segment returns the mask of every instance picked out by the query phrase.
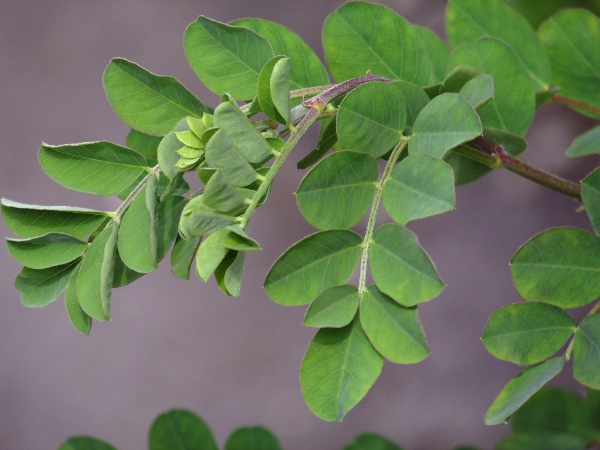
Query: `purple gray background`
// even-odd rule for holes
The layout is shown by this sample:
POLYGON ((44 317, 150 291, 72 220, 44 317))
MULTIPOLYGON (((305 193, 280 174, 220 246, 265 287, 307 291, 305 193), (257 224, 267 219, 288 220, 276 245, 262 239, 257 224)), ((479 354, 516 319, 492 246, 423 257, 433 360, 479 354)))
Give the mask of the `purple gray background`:
MULTIPOLYGON (((304 138, 277 179, 269 203, 260 209, 251 223, 251 233, 265 250, 248 256, 241 300, 228 298, 210 281, 206 286, 197 279, 187 282, 172 277, 166 260, 155 273, 113 293, 113 322, 95 323, 89 338, 79 334, 70 326, 62 299, 42 310, 24 308, 12 283, 20 268, 2 245, 0 330, 0 449, 54 449, 71 434, 92 434, 122 449, 144 449, 149 424, 161 411, 181 406, 197 412, 209 423, 221 445, 235 427, 262 423, 278 434, 284 449, 339 449, 356 434, 367 430, 382 433, 412 449, 448 449, 460 443, 472 443, 486 448, 509 431, 506 427, 485 428, 482 416, 499 391, 519 369, 490 357, 479 340, 488 316, 502 305, 520 300, 511 283, 508 262, 516 249, 537 232, 552 226, 589 226, 570 198, 545 190, 506 171, 498 171, 478 182, 458 189, 458 211, 410 225, 438 266, 447 287, 440 297, 420 308, 432 355, 414 367, 385 364, 381 377, 363 401, 339 424, 318 421, 305 406, 299 387, 298 369, 314 331, 300 326, 305 308, 286 308, 270 302, 261 288, 262 280, 277 256, 295 241, 313 231, 297 211, 293 193, 303 175, 294 165, 315 143, 315 132, 304 138)), ((117 198, 99 198, 65 190, 45 176, 36 159, 40 143, 61 144, 100 140, 123 143, 128 130, 113 113, 102 91, 101 76, 111 57, 125 57, 158 74, 175 76, 207 103, 214 105, 217 97, 206 90, 188 66, 182 47, 183 29, 200 14, 224 21, 252 15, 280 22, 299 34, 321 56, 321 24, 342 1, 200 1, 114 0, 99 2, 11 0, 0 2, 0 195, 20 202, 53 205, 60 204, 114 210, 119 204, 117 198)), ((555 105, 543 107, 527 137, 530 147, 524 157, 535 165, 578 181, 598 163, 592 158, 569 162, 563 155, 573 137, 593 124, 563 107, 555 105)), ((430 26, 443 37, 444 1, 388 0, 384 3, 415 23, 430 26)), ((570 385, 569 366, 555 383, 570 385)))

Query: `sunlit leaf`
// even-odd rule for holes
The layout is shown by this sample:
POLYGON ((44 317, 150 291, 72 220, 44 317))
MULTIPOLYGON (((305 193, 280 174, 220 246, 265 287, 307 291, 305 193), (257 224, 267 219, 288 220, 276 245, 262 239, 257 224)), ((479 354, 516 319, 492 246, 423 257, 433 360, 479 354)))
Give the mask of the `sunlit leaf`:
POLYGON ((9 252, 13 258, 25 266, 34 269, 44 269, 49 267, 61 265, 75 260, 83 254, 87 248, 88 244, 70 236, 64 234, 54 233, 50 233, 36 238, 22 239, 7 239, 7 245, 9 252))

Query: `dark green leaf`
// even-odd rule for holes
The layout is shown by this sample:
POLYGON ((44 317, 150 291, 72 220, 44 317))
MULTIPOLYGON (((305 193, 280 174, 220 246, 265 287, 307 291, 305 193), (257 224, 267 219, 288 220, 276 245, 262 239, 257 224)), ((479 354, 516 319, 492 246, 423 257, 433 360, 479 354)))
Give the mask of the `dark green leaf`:
POLYGON ((511 261, 510 265, 515 286, 520 295, 526 300, 542 301, 553 304, 563 308, 571 308, 583 306, 600 297, 600 238, 584 230, 567 227, 550 229, 536 235, 518 250, 511 261))
POLYGON ((411 306, 428 301, 437 296, 443 289, 445 285, 440 279, 434 266, 429 257, 421 247, 416 236, 402 226, 390 223, 382 225, 375 230, 371 244, 369 248, 370 264, 373 278, 378 288, 397 302, 405 306, 411 306))
POLYGON ((306 313, 303 323, 303 325, 311 327, 338 328, 348 325, 355 316, 359 303, 359 297, 357 287, 349 285, 342 285, 329 288, 323 291, 311 304, 306 313))
POLYGON ((307 304, 314 300, 320 292, 329 287, 344 284, 355 270, 359 260, 362 240, 358 234, 345 230, 331 230, 316 233, 301 240, 284 252, 270 270, 264 283, 264 289, 271 299, 283 305, 290 306, 307 304))
POLYGON ((290 57, 290 80, 292 89, 297 89, 314 86, 326 85, 330 83, 329 77, 325 68, 317 56, 303 40, 294 33, 280 24, 262 19, 248 18, 234 21, 231 25, 242 26, 251 29, 267 40, 273 49, 274 55, 285 55, 290 57))
POLYGON ((50 233, 60 233, 69 235, 81 240, 85 239, 96 230, 107 217, 109 213, 84 208, 29 205, 15 202, 2 198, 1 202, 2 216, 6 225, 16 234, 24 238, 36 237, 50 233))
POLYGON ((75 260, 83 254, 87 248, 88 244, 70 236, 64 234, 54 233, 50 233, 40 237, 25 239, 7 239, 7 244, 9 252, 13 258, 25 266, 34 269, 44 269, 49 267, 61 265, 75 260))
POLYGON ((187 57, 193 70, 208 88, 220 96, 226 92, 239 99, 248 100, 256 97, 258 79, 261 69, 273 56, 273 52, 268 42, 253 31, 245 28, 227 25, 201 16, 186 29, 184 39, 184 46, 187 57))
POLYGON ((281 450, 280 445, 275 435, 265 428, 261 427, 243 427, 235 430, 226 441, 225 450, 281 450))
POLYGON ((566 152, 566 157, 573 158, 600 153, 600 126, 596 126, 576 138, 566 152))
POLYGON ((350 151, 341 151, 334 153, 323 160, 308 173, 301 183, 296 193, 298 204, 303 215, 309 223, 319 229, 332 229, 349 228, 357 224, 368 210, 373 199, 378 176, 378 167, 374 158, 365 153, 350 151))
MULTIPOLYGON (((541 25, 538 33, 543 46, 548 55, 552 68, 552 83, 561 87, 560 95, 596 108, 600 109, 600 92, 598 88, 600 81, 600 54, 597 49, 600 41, 600 19, 591 12, 583 9, 567 9, 559 12, 541 25)), ((590 114, 594 117, 599 118, 600 114, 590 114)), ((585 110, 577 109, 585 114, 585 110)))
POLYGON ((500 359, 523 365, 535 364, 545 360, 558 351, 572 335, 575 327, 573 318, 562 309, 549 304, 537 302, 519 303, 508 305, 496 311, 489 320, 482 336, 482 341, 490 353, 500 359))
POLYGON ((373 433, 362 433, 354 438, 352 442, 346 446, 343 450, 402 450, 402 448, 384 437, 373 433))
POLYGON ((418 312, 416 307, 408 308, 400 305, 379 291, 375 285, 371 285, 363 295, 360 307, 360 321, 365 333, 376 350, 385 358, 395 363, 404 364, 418 363, 428 356, 430 352, 428 348, 425 336, 418 318, 418 312))
POLYGON ((412 82, 421 86, 429 85, 434 82, 433 70, 429 59, 423 59, 426 49, 414 28, 410 23, 389 8, 379 5, 363 2, 350 2, 343 5, 326 19, 323 31, 323 42, 327 63, 335 80, 341 82, 348 79, 365 75, 368 70, 377 75, 412 82))
POLYGON ((290 58, 280 55, 271 59, 263 68, 260 74, 258 84, 258 98, 261 109, 269 119, 282 124, 289 124, 290 116, 290 58))
POLYGON ((465 98, 455 93, 445 93, 436 97, 427 104, 420 113, 413 126, 413 133, 409 141, 409 153, 423 153, 440 159, 449 150, 482 134, 482 126, 479 117, 465 98))
POLYGON ((121 58, 115 58, 109 63, 104 74, 103 82, 108 100, 116 114, 126 124, 139 131, 153 135, 165 135, 172 129, 179 120, 188 116, 201 117, 203 113, 207 111, 207 107, 190 92, 179 82, 171 77, 157 76, 136 64, 121 58))
POLYGON ((384 186, 383 197, 384 206, 390 217, 401 225, 405 225, 410 221, 443 213, 455 209, 454 174, 452 168, 443 161, 424 154, 411 154, 400 162, 394 169, 384 186))
POLYGON ((590 408, 584 402, 581 397, 574 393, 565 389, 546 386, 531 397, 513 416, 510 423, 511 428, 515 433, 546 434, 570 434, 576 436, 585 441, 592 441, 600 436, 600 432, 593 420, 590 408))
POLYGON ((387 83, 379 82, 371 82, 360 86, 349 93, 342 102, 337 113, 337 136, 343 148, 366 152, 377 158, 388 152, 399 141, 406 124, 406 106, 404 98, 397 89, 387 83))
POLYGON ((188 241, 178 236, 173 247, 171 254, 171 258, 172 272, 176 277, 189 280, 190 276, 190 272, 196 253, 201 241, 202 237, 195 237, 188 241))
POLYGON ((584 450, 586 447, 585 442, 576 436, 567 434, 545 433, 517 433, 500 441, 495 450, 584 450))
POLYGON ((68 439, 63 443, 59 446, 58 450, 117 450, 114 446, 104 441, 88 436, 73 436, 68 439))
POLYGON ((112 287, 116 288, 125 286, 133 282, 145 275, 145 273, 140 273, 133 270, 126 266, 121 259, 117 251, 115 258, 113 278, 112 287))
POLYGON ((171 410, 160 415, 156 418, 151 427, 149 432, 148 443, 149 450, 217 450, 218 448, 215 440, 211 431, 204 421, 192 412, 179 409, 181 410, 171 410))
POLYGON ((535 393, 562 370, 564 363, 563 356, 550 359, 540 364, 526 369, 506 384, 485 415, 485 421, 486 425, 497 425, 503 423, 535 393))
POLYGON ((16 278, 14 284, 16 289, 21 291, 21 300, 24 305, 28 307, 43 307, 55 301, 66 289, 72 274, 79 265, 80 260, 76 260, 60 266, 55 266, 45 269, 37 269, 23 268, 16 278))
POLYGON ((77 279, 79 272, 78 268, 71 276, 69 283, 66 290, 65 299, 65 304, 68 316, 74 328, 85 335, 89 335, 92 324, 92 319, 82 310, 77 297, 76 290, 77 279))
POLYGON ((528 130, 534 115, 536 103, 534 88, 528 73, 521 60, 507 44, 495 38, 483 38, 474 43, 463 45, 457 48, 450 58, 449 63, 449 69, 464 64, 471 66, 481 73, 492 76, 494 83, 494 98, 477 110, 483 126, 502 129, 522 136, 528 130))
POLYGON ((447 13, 447 33, 450 44, 455 48, 465 44, 473 44, 483 37, 490 36, 498 38, 510 46, 523 62, 537 90, 544 90, 549 88, 551 77, 550 62, 533 28, 526 19, 501 0, 489 0, 485 2, 478 0, 453 0, 449 2, 447 13))
POLYGON ((240 297, 241 284, 245 259, 245 253, 230 250, 221 263, 214 272, 217 283, 220 289, 229 296, 237 298, 240 297))
POLYGON ((80 305, 85 312, 94 319, 101 321, 110 320, 110 303, 117 243, 118 225, 114 223, 105 228, 94 240, 87 251, 82 263, 77 282, 76 292, 80 305))
POLYGON ((600 169, 597 169, 589 175, 581 182, 583 202, 596 235, 600 233, 600 169))
POLYGON ((573 374, 575 379, 585 386, 595 389, 600 389, 600 315, 594 314, 584 318, 575 332, 573 363, 573 374))
POLYGON ((382 369, 383 359, 374 349, 364 333, 358 320, 355 320, 344 328, 327 328, 319 330, 309 346, 303 360, 300 372, 300 381, 302 392, 308 407, 319 418, 326 421, 342 421, 346 413, 356 405, 365 395, 377 379, 382 369))
POLYGON ((48 176, 61 185, 74 190, 105 196, 114 194, 126 188, 147 169, 145 158, 133 150, 108 142, 95 142, 74 145, 52 146, 43 143, 38 156, 41 165, 48 176))

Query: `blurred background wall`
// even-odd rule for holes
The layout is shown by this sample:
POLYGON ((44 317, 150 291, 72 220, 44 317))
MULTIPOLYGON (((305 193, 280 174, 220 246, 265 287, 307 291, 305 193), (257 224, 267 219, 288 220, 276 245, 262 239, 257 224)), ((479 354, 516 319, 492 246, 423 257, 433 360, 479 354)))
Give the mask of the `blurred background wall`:
MULTIPOLYGON (((462 442, 488 447, 507 431, 506 427, 485 428, 482 416, 501 388, 518 370, 510 364, 496 361, 478 341, 489 315, 502 305, 521 300, 513 288, 507 263, 516 249, 534 234, 552 226, 570 225, 589 228, 585 217, 570 199, 532 184, 506 171, 498 171, 475 183, 458 189, 458 210, 412 225, 448 286, 440 297, 420 308, 432 355, 416 366, 385 365, 379 381, 342 424, 321 423, 306 408, 299 388, 298 369, 314 331, 300 326, 305 308, 287 308, 271 303, 261 288, 262 280, 277 256, 294 242, 312 231, 297 210, 293 193, 303 175, 294 165, 315 143, 315 133, 305 137, 276 181, 273 195, 252 221, 251 232, 265 250, 248 256, 241 300, 227 298, 212 282, 182 281, 171 276, 168 260, 155 273, 113 293, 113 322, 94 325, 90 337, 79 335, 69 324, 62 299, 42 310, 24 308, 12 283, 20 268, 3 246, 0 250, 0 449, 53 449, 72 434, 92 434, 124 449, 145 449, 147 428, 157 414, 172 407, 188 407, 209 422, 221 444, 233 429, 243 425, 262 424, 275 431, 285 449, 339 449, 360 431, 381 432, 410 449, 447 449, 462 442)), ((103 92, 101 76, 110 58, 120 56, 136 62, 155 73, 174 76, 207 103, 214 105, 217 97, 205 90, 188 66, 182 46, 183 29, 200 14, 226 22, 241 17, 256 16, 280 22, 295 31, 321 56, 320 29, 325 17, 343 2, 336 0, 259 1, 189 0, 171 1, 143 0, 67 1, 3 0, 0 4, 0 195, 20 202, 53 205, 60 204, 114 210, 118 205, 116 198, 96 198, 61 188, 44 175, 36 159, 41 141, 56 145, 101 140, 123 143, 128 130, 112 112, 103 92)), ((591 126, 591 122, 558 105, 544 106, 527 137, 530 147, 523 157, 536 165, 578 181, 598 163, 594 159, 566 160, 563 155, 573 137, 591 126)), ((431 27, 443 37, 445 0, 387 0, 383 2, 413 22, 431 27)), ((570 384, 567 372, 554 383, 570 384)), ((10 233, 2 223, 3 236, 10 233)))

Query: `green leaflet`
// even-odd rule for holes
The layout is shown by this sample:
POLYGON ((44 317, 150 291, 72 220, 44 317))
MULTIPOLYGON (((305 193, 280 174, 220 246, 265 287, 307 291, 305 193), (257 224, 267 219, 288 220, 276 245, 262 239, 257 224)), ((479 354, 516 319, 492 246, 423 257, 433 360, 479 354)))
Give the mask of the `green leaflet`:
POLYGON ((408 308, 400 305, 379 291, 375 285, 371 285, 362 297, 360 308, 360 321, 365 333, 375 349, 385 358, 395 363, 404 364, 418 363, 428 356, 430 352, 428 348, 425 336, 418 318, 418 312, 416 307, 408 308))
POLYGON ((346 149, 361 151, 368 153, 373 157, 377 158, 389 152, 400 139, 406 124, 406 103, 399 91, 388 83, 378 82, 370 82, 362 85, 352 91, 345 97, 340 106, 337 115, 337 135, 342 147, 346 149))
POLYGON ((181 279, 189 280, 191 268, 198 248, 201 242, 202 237, 195 237, 188 241, 178 236, 177 237, 171 253, 171 258, 172 274, 181 279))
POLYGON ((256 97, 258 79, 261 69, 274 54, 268 42, 253 31, 245 28, 227 25, 201 16, 189 26, 184 33, 184 48, 191 67, 206 86, 216 94, 221 95, 227 92, 236 98, 246 100, 256 97))
POLYGON ((394 169, 384 185, 383 196, 384 207, 392 219, 402 225, 406 225, 409 221, 443 213, 455 209, 454 173, 451 167, 443 161, 424 154, 411 154, 400 162, 394 169))
POLYGON ((72 273, 76 270, 81 260, 78 259, 63 265, 55 266, 45 269, 31 269, 26 267, 22 269, 16 278, 14 284, 16 289, 21 291, 21 300, 25 307, 44 307, 56 300, 66 289, 72 273))
POLYGON ((348 325, 354 319, 359 303, 359 297, 357 287, 349 285, 342 285, 329 288, 320 293, 307 310, 303 323, 303 325, 311 327, 338 328, 348 325))
POLYGON ((222 291, 228 295, 236 298, 240 297, 241 285, 245 257, 245 253, 231 250, 227 254, 221 263, 214 272, 217 284, 222 291))
POLYGON ((439 295, 445 285, 440 279, 434 266, 429 257, 421 247, 416 236, 411 232, 400 225, 389 223, 378 227, 375 231, 369 249, 369 254, 372 276, 379 290, 386 294, 403 306, 411 306, 428 301, 439 295))
POLYGON ((532 26, 527 22, 525 18, 501 0, 490 0, 483 2, 476 0, 453 0, 448 3, 447 14, 447 33, 450 44, 455 48, 461 45, 474 43, 483 37, 490 36, 498 38, 510 46, 523 62, 534 85, 536 90, 548 90, 551 80, 551 73, 550 62, 532 26))
POLYGON ((115 58, 109 63, 104 74, 103 81, 104 87, 108 100, 117 116, 130 127, 145 133, 162 136, 168 133, 180 119, 190 116, 200 117, 209 109, 178 81, 171 77, 157 76, 136 64, 121 58, 115 58))
MULTIPOLYGON (((598 87, 600 80, 600 55, 598 51, 598 42, 600 42, 600 19, 591 12, 583 9, 568 9, 559 12, 540 26, 538 33, 543 46, 549 57, 552 68, 552 83, 561 87, 559 95, 585 104, 597 109, 600 109, 600 94, 598 87)), ((587 112, 583 109, 576 108, 578 111, 599 119, 600 114, 587 112)))
POLYGON ((497 425, 503 423, 535 393, 562 370, 564 363, 563 356, 550 359, 542 363, 524 370, 513 379, 507 383, 486 413, 485 418, 486 425, 497 425))
POLYGON ((349 228, 357 224, 368 210, 372 202, 378 175, 378 166, 374 158, 367 154, 353 151, 336 152, 324 159, 309 172, 302 181, 296 192, 297 201, 303 215, 310 224, 321 230, 332 229, 349 228))
POLYGON ((153 423, 150 429, 148 439, 148 446, 149 450, 218 450, 216 442, 210 429, 201 418, 189 411, 180 409, 174 409, 166 412, 158 416, 153 423))
POLYGON ((150 178, 155 180, 151 186, 150 183, 142 189, 126 211, 119 226, 118 239, 118 252, 125 265, 137 272, 144 273, 152 272, 158 268, 157 253, 156 187, 156 177, 152 174, 150 178), (149 196, 154 201, 149 201, 149 196))
MULTIPOLYGON (((222 132, 226 134, 233 148, 222 149, 223 152, 230 152, 232 157, 234 152, 236 158, 242 157, 248 162, 254 164, 261 163, 271 155, 271 148, 269 144, 261 134, 257 130, 255 126, 245 115, 233 101, 224 101, 215 109, 214 118, 214 126, 222 128, 222 132)), ((209 156, 209 148, 216 136, 216 133, 208 143, 206 150, 206 155, 207 161, 214 159, 214 155, 209 156)), ((289 99, 289 89, 287 95, 289 99)))
POLYGON ((583 202, 596 235, 600 233, 600 170, 597 169, 589 175, 581 182, 583 202))
POLYGON ((312 49, 297 35, 285 27, 277 23, 262 19, 250 18, 236 20, 230 24, 251 29, 268 41, 272 48, 275 55, 284 55, 290 57, 290 79, 291 89, 297 89, 314 86, 326 85, 330 83, 329 77, 324 66, 312 49))
POLYGON ((205 205, 216 210, 224 213, 233 214, 240 212, 246 206, 245 197, 237 189, 230 185, 222 174, 220 170, 216 171, 207 182, 203 194, 203 201, 205 205))
POLYGON ((113 195, 129 186, 141 174, 148 169, 145 158, 133 150, 108 142, 94 142, 81 144, 57 146, 43 144, 38 155, 40 163, 47 175, 62 186, 75 190, 103 196, 113 195))
POLYGON ((263 68, 260 74, 258 82, 258 98, 261 109, 269 119, 282 124, 288 124, 290 120, 290 58, 279 55, 271 59, 263 68))
POLYGON ((587 305, 600 296, 600 238, 586 231, 567 227, 550 229, 536 235, 519 249, 510 262, 511 271, 516 289, 525 300, 543 301, 564 308, 573 308, 587 305))
POLYGON ((553 355, 563 346, 573 333, 575 326, 573 318, 562 309, 549 304, 536 302, 520 303, 508 305, 496 311, 490 318, 483 333, 482 340, 489 352, 497 358, 521 365, 527 365, 539 363, 553 355))
POLYGON ((429 102, 429 98, 424 90, 415 84, 404 81, 396 81, 389 84, 399 91, 404 96, 406 107, 406 119, 405 134, 409 134, 412 132, 412 128, 417 117, 421 111, 427 104, 429 102))
POLYGON ((593 419, 591 409, 580 396, 568 390, 559 388, 546 386, 533 395, 511 418, 510 426, 514 433, 525 433, 543 435, 559 434, 561 433, 573 435, 584 441, 590 442, 597 439, 600 433, 593 419))
POLYGON ((326 288, 343 284, 348 280, 358 264, 362 240, 358 234, 347 230, 331 230, 316 233, 305 238, 295 244, 283 253, 270 270, 264 283, 264 288, 268 296, 277 303, 287 306, 303 305, 309 303, 316 298, 318 294, 326 288))
POLYGON ((419 114, 413 126, 413 133, 408 143, 409 153, 423 153, 440 159, 449 150, 482 134, 482 126, 479 117, 465 98, 455 93, 445 93, 436 97, 427 104, 419 114))
POLYGON ((480 72, 469 65, 461 64, 449 71, 440 87, 440 91, 438 95, 442 93, 451 92, 458 93, 463 88, 466 83, 480 75, 480 72))
POLYGON ((592 154, 600 153, 600 126, 596 126, 574 139, 571 145, 566 152, 566 156, 569 158, 575 158, 592 154))
POLYGON ((600 389, 600 315, 594 314, 584 318, 575 332, 575 336, 573 360, 573 374, 575 379, 582 384, 593 389, 600 389))
POLYGON ((239 187, 243 187, 249 185, 257 179, 255 170, 252 166, 244 157, 234 143, 227 134, 224 129, 218 129, 209 141, 205 150, 205 156, 208 165, 213 168, 219 169, 228 182, 234 186, 239 187))
POLYGON ((157 156, 158 147, 162 139, 162 136, 154 136, 140 132, 132 128, 126 138, 126 147, 134 150, 141 154, 146 160, 148 166, 153 167, 158 163, 157 156))
POLYGON ((445 42, 436 34, 428 28, 415 25, 413 25, 416 33, 425 49, 425 53, 428 57, 432 68, 432 80, 430 84, 441 82, 444 78, 450 52, 445 42))
POLYGON ((281 447, 275 435, 265 428, 261 427, 243 427, 237 429, 230 435, 225 444, 225 450, 281 450, 281 447))
POLYGON ((463 86, 459 92, 471 105, 473 109, 477 109, 485 104, 494 97, 494 86, 492 76, 481 74, 470 80, 463 86))
POLYGON ((126 266, 121 259, 117 250, 115 257, 112 287, 116 288, 125 286, 140 278, 146 274, 144 273, 140 273, 133 270, 126 266))
POLYGON ((451 56, 449 62, 449 69, 464 64, 471 66, 483 74, 491 75, 494 82, 494 98, 477 110, 483 126, 502 129, 522 136, 528 129, 534 116, 536 103, 534 88, 527 71, 522 62, 510 47, 502 41, 494 38, 483 38, 472 44, 466 44, 457 48, 451 56))
POLYGON ((74 328, 85 335, 89 335, 92 324, 92 319, 82 310, 77 297, 76 290, 77 279, 79 272, 79 267, 72 274, 66 290, 65 299, 65 305, 68 316, 74 328))
POLYGON ((161 141, 157 150, 157 159, 163 173, 172 180, 181 171, 176 165, 180 158, 180 155, 176 152, 184 146, 178 138, 176 133, 183 131, 189 131, 189 125, 187 119, 183 118, 175 126, 161 141))
POLYGON ((336 116, 332 116, 322 125, 317 145, 312 151, 297 163, 297 169, 305 169, 318 162, 338 141, 337 137, 336 122, 337 118, 336 116))
POLYGON ((362 433, 354 438, 352 442, 346 446, 343 450, 403 450, 403 449, 391 441, 384 437, 373 433, 362 433))
POLYGON ((230 249, 244 252, 261 250, 260 244, 253 239, 249 237, 243 229, 236 225, 225 227, 227 231, 223 236, 222 242, 224 246, 230 249))
POLYGON ((527 434, 523 433, 516 433, 500 441, 496 447, 496 450, 584 450, 586 447, 586 443, 576 436, 567 434, 547 433, 540 434, 538 433, 527 434))
POLYGON ((433 69, 427 52, 418 33, 410 23, 389 8, 379 5, 363 2, 350 2, 343 5, 326 19, 323 30, 323 42, 327 63, 334 78, 338 82, 365 75, 368 70, 377 75, 412 82, 423 87, 434 82, 433 69))
POLYGON ((99 321, 110 320, 110 303, 117 243, 118 225, 114 223, 105 228, 94 240, 87 251, 82 263, 77 282, 76 292, 81 307, 89 316, 99 321))
POLYGON ((207 282, 210 277, 221 263, 225 257, 229 249, 223 245, 223 238, 229 231, 225 229, 221 229, 209 235, 200 245, 196 254, 196 274, 202 281, 207 282))
POLYGON ((300 381, 302 392, 308 407, 319 418, 326 421, 342 421, 346 413, 356 405, 365 395, 377 379, 382 369, 383 359, 375 350, 365 335, 358 320, 342 328, 326 328, 319 330, 308 348, 303 360, 300 372, 300 381))
POLYGON ((209 207, 204 204, 202 195, 191 200, 185 207, 182 212, 179 224, 179 231, 182 237, 189 240, 193 236, 201 236, 210 234, 226 226, 237 223, 237 218, 220 212, 209 207))
POLYGON ((92 437, 86 436, 75 436, 71 437, 61 444, 58 450, 117 450, 117 448, 106 442, 92 437))
POLYGON ((39 237, 27 239, 15 239, 7 238, 7 244, 9 252, 13 258, 25 266, 34 269, 44 269, 49 267, 61 265, 75 260, 83 254, 87 248, 88 244, 70 236, 64 234, 54 233, 50 233, 39 237))
POLYGON ((62 233, 81 240, 85 239, 97 229, 108 216, 108 213, 89 209, 72 207, 27 205, 2 198, 1 203, 2 217, 5 223, 12 232, 24 238, 31 238, 50 233, 62 233))

